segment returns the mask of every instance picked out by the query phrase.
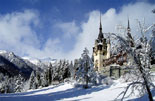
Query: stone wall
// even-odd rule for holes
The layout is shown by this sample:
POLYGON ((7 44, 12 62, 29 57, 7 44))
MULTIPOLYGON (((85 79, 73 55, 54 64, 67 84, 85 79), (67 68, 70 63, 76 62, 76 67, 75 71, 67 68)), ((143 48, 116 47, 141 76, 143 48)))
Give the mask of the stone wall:
POLYGON ((108 66, 102 69, 102 74, 106 76, 108 76, 114 79, 117 79, 121 77, 121 75, 124 75, 125 73, 129 73, 131 69, 132 68, 129 68, 121 66, 108 66))

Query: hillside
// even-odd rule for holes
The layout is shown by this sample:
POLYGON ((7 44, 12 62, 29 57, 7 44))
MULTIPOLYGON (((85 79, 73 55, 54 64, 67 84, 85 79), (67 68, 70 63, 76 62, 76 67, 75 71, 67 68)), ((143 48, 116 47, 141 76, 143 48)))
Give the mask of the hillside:
POLYGON ((12 52, 9 52, 4 50, 0 50, 0 73, 1 73, 10 77, 16 76, 20 74, 25 78, 28 79, 30 76, 31 72, 37 70, 37 68, 40 72, 41 71, 46 68, 51 64, 53 64, 53 66, 56 62, 56 60, 54 59, 49 58, 45 59, 33 59, 29 57, 23 57, 23 58, 18 56, 12 52))
POLYGON ((20 74, 25 78, 28 79, 30 76, 31 72, 37 69, 38 68, 40 68, 34 64, 32 64, 32 63, 28 61, 23 59, 20 57, 16 55, 12 52, 8 52, 6 51, 0 50, 0 73, 3 73, 5 75, 12 76, 10 77, 16 76, 20 74))

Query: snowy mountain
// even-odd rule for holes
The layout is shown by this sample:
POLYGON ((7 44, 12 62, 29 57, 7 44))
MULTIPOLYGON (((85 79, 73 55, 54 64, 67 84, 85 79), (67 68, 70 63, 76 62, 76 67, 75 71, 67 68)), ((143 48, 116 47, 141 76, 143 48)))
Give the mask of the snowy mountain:
MULTIPOLYGON (((0 55, 0 73, 5 74, 3 75, 8 75, 10 78, 10 76, 14 76, 18 74, 19 74, 19 72, 19 68, 9 61, 0 55)), ((21 72, 20 74, 23 75, 21 72)))
POLYGON ((50 64, 54 65, 58 62, 56 61, 58 60, 49 58, 40 59, 29 57, 21 57, 26 61, 28 61, 37 66, 43 69, 43 68, 47 68, 50 64))
POLYGON ((58 60, 49 58, 41 59, 34 58, 28 57, 24 57, 22 58, 16 55, 12 52, 9 52, 4 50, 0 50, 0 73, 2 73, 10 76, 14 76, 20 74, 26 78, 29 78, 30 75, 33 70, 37 70, 37 68, 40 72, 41 71, 45 68, 47 68, 50 64, 54 65, 58 62, 56 61, 58 60))
POLYGON ((8 52, 6 51, 0 50, 0 65, 1 63, 0 67, 1 71, 0 72, 3 73, 4 73, 4 72, 10 76, 14 76, 20 74, 26 78, 30 78, 29 77, 32 71, 38 69, 36 68, 40 68, 39 67, 35 65, 30 62, 23 59, 16 55, 12 52, 8 52))

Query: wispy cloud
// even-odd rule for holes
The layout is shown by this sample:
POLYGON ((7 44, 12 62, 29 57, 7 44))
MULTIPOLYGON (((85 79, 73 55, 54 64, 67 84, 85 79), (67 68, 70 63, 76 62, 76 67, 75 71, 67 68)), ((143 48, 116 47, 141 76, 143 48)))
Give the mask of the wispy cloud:
POLYGON ((0 48, 2 49, 6 49, 12 51, 14 51, 21 54, 25 54, 25 50, 27 50, 33 48, 39 48, 40 46, 39 40, 38 40, 36 32, 32 29, 32 26, 37 26, 39 24, 39 20, 37 16, 36 17, 37 13, 38 12, 26 10, 24 12, 20 13, 21 12, 16 12, 9 14, 7 14, 3 16, 1 14, 0 19, 0 48))
MULTIPOLYGON (((147 25, 145 26, 153 24, 153 21, 155 21, 155 15, 152 13, 151 12, 152 9, 155 8, 155 4, 150 4, 142 2, 138 2, 134 4, 129 4, 122 7, 121 9, 122 10, 117 13, 116 14, 116 10, 114 8, 110 8, 106 13, 102 14, 102 21, 103 33, 114 32, 118 33, 116 29, 116 25, 120 24, 124 26, 125 27, 127 27, 127 23, 128 17, 130 18, 130 22, 132 34, 134 37, 139 35, 139 32, 137 32, 137 28, 138 28, 137 24, 136 19, 143 20, 144 17, 147 25)), ((89 13, 89 18, 87 22, 83 22, 81 26, 82 30, 78 37, 77 42, 75 45, 73 50, 68 54, 67 53, 68 58, 76 57, 80 57, 80 55, 85 46, 86 47, 89 49, 90 53, 91 56, 92 52, 92 48, 94 45, 94 41, 97 37, 99 32, 99 20, 100 12, 96 10, 89 13)))
POLYGON ((76 25, 75 21, 71 21, 73 22, 65 22, 56 24, 56 26, 54 26, 60 30, 58 31, 61 31, 63 35, 64 38, 71 38, 76 36, 77 34, 78 33, 79 33, 80 28, 76 25))
MULTIPOLYGON (((46 42, 43 44, 41 44, 41 40, 42 41, 34 27, 40 27, 41 20, 40 20, 39 16, 39 12, 32 10, 26 10, 22 12, 15 12, 8 14, 4 15, 0 15, 0 49, 4 49, 7 50, 12 51, 21 56, 27 55, 28 56, 42 58, 48 57, 55 58, 63 58, 72 59, 80 57, 82 51, 86 46, 89 50, 91 56, 92 52, 92 48, 94 44, 94 40, 97 38, 99 31, 99 18, 100 12, 96 10, 92 11, 85 15, 88 15, 88 20, 84 22, 81 22, 81 25, 77 25, 75 21, 67 22, 63 22, 55 24, 56 28, 62 33, 63 38, 67 40, 74 37, 77 40, 73 40, 69 43, 72 43, 72 41, 75 41, 75 44, 71 50, 67 52, 62 48, 62 44, 63 44, 65 40, 61 40, 61 39, 58 35, 57 38, 48 38, 46 42)), ((154 7, 155 9, 155 4, 149 4, 145 2, 137 2, 139 3, 124 5, 118 13, 116 11, 114 8, 110 8, 106 13, 102 14, 102 21, 103 33, 112 32, 117 32, 114 27, 118 24, 121 24, 125 26, 127 26, 127 19, 129 15, 131 27, 132 33, 135 36, 139 34, 137 31, 137 24, 135 19, 137 19, 142 20, 145 16, 146 24, 147 25, 149 25, 153 23, 155 16, 151 11, 154 7)), ((67 43, 66 46, 68 45, 67 43)))

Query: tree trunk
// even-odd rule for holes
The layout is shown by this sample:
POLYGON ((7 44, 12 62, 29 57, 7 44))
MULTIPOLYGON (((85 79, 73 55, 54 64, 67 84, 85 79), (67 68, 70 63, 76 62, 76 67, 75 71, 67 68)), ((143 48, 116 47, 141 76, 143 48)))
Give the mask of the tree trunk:
MULTIPOLYGON (((146 81, 145 83, 146 89, 148 93, 149 99, 151 101, 153 101, 153 98, 149 87, 146 81)), ((144 81, 145 81, 145 80, 144 79, 144 81)))
POLYGON ((84 88, 87 89, 88 87, 88 81, 89 83, 88 78, 89 80, 88 75, 88 64, 86 60, 85 69, 85 73, 86 71, 85 76, 85 80, 86 84, 84 88))
POLYGON ((138 66, 138 68, 140 72, 142 75, 143 81, 144 79, 144 84, 146 88, 149 98, 150 101, 153 101, 153 97, 151 93, 151 91, 148 84, 147 79, 145 76, 145 73, 143 71, 142 64, 141 63, 139 53, 137 57, 134 56, 134 59, 138 66))
MULTIPOLYGON (((153 97, 149 87, 148 84, 147 80, 142 71, 142 69, 140 69, 140 71, 142 74, 142 76, 144 80, 145 85, 149 98, 150 101, 153 101, 153 97)), ((140 68, 142 68, 141 66, 140 68)))

